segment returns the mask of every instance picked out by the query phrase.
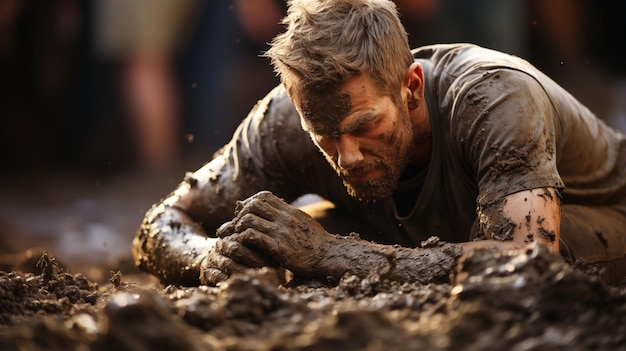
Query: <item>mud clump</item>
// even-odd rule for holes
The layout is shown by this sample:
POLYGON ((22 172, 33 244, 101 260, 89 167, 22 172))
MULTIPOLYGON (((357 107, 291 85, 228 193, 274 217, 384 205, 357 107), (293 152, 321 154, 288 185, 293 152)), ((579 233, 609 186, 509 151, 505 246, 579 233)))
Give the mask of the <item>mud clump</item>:
POLYGON ((376 273, 363 278, 347 274, 334 286, 317 282, 280 284, 275 270, 264 268, 233 276, 216 287, 143 286, 124 282, 119 273, 112 273, 111 282, 100 287, 78 276, 53 270, 43 270, 40 274, 12 272, 0 274, 0 292, 3 303, 0 312, 0 349, 7 350, 361 350, 516 350, 625 349, 626 343, 626 286, 612 287, 605 285, 597 276, 570 266, 540 246, 532 244, 523 250, 510 252, 474 251, 462 257, 449 283, 398 283, 376 273))
POLYGON ((24 274, 17 272, 8 273, 0 271, 0 302, 0 325, 13 325, 30 318, 48 315, 57 315, 68 316, 78 308, 94 305, 99 297, 98 285, 90 282, 80 274, 73 275, 63 272, 54 259, 44 253, 37 265, 43 272, 39 275, 28 273, 24 274))

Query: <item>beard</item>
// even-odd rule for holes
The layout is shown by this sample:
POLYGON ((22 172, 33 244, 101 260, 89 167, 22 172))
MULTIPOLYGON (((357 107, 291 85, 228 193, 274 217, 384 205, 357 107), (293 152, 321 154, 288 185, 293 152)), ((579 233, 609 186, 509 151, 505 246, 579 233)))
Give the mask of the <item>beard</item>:
POLYGON ((390 195, 396 187, 399 174, 396 174, 383 159, 378 159, 370 164, 348 172, 338 172, 349 195, 359 199, 361 201, 369 202, 383 199, 390 195), (362 181, 351 181, 352 176, 364 175, 371 171, 377 171, 378 169, 384 173, 379 177, 362 181))
POLYGON ((388 157, 379 157, 374 161, 360 166, 350 171, 341 170, 336 168, 338 174, 347 190, 348 194, 364 202, 374 202, 385 198, 391 195, 396 187, 399 178, 407 164, 409 152, 408 151, 402 155, 396 155, 388 157), (373 171, 382 171, 382 175, 374 178, 361 181, 353 179, 367 174, 373 171))
POLYGON ((361 201, 368 202, 373 202, 387 198, 392 194, 396 187, 399 179, 407 165, 414 147, 413 142, 413 134, 409 118, 408 113, 402 115, 402 110, 400 110, 402 123, 399 128, 398 134, 389 137, 384 146, 379 149, 374 159, 366 163, 365 162, 350 170, 341 169, 336 163, 329 159, 331 164, 341 179, 349 194, 361 201), (378 177, 360 181, 359 178, 368 174, 374 171, 382 171, 378 177))

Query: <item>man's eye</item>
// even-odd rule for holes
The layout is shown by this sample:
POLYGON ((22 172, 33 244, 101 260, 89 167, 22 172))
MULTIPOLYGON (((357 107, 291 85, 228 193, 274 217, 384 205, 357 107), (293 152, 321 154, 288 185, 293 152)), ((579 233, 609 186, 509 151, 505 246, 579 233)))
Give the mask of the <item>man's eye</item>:
POLYGON ((375 116, 361 124, 355 129, 354 133, 362 135, 370 132, 376 128, 381 120, 381 116, 375 116))
POLYGON ((366 134, 372 130, 373 127, 374 129, 375 124, 375 120, 372 120, 362 124, 352 132, 352 134, 357 135, 362 135, 366 134))

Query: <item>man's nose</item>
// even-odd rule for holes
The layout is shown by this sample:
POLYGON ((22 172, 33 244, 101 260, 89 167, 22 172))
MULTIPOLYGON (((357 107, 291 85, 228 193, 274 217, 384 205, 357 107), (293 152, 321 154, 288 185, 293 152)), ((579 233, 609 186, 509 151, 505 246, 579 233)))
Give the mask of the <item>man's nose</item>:
POLYGON ((341 135, 337 141, 338 165, 341 169, 350 170, 363 161, 364 157, 360 150, 358 141, 348 135, 341 135))

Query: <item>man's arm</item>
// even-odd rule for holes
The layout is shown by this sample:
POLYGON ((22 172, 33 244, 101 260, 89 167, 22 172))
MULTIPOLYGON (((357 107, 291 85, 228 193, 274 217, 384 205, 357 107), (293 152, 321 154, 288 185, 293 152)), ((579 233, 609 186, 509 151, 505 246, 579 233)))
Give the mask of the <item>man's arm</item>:
POLYGON ((507 196, 503 211, 516 225, 513 234, 513 241, 518 245, 524 245, 532 241, 536 241, 550 248, 555 254, 559 253, 560 228, 561 218, 561 209, 560 196, 555 188, 539 188, 520 192, 507 196))
POLYGON ((493 208, 483 209, 479 212, 479 217, 481 228, 488 240, 475 241, 461 244, 465 249, 484 248, 518 249, 532 242, 536 241, 550 249, 554 254, 559 254, 560 225, 561 221, 561 206, 559 194, 555 188, 548 187, 522 191, 506 196, 503 201, 497 203, 493 208))
MULTIPOLYGON (((237 201, 246 198, 263 189, 272 190, 291 201, 301 194, 308 183, 302 184, 293 181, 294 174, 315 179, 312 153, 324 161, 306 133, 301 128, 298 115, 282 88, 276 88, 260 101, 238 128, 231 141, 207 164, 193 173, 189 173, 173 192, 153 206, 146 214, 133 242, 133 255, 136 263, 141 269, 157 276, 164 283, 195 285, 205 281, 215 283, 224 279, 230 274, 246 268, 219 254, 221 246, 229 246, 228 240, 218 240, 213 238, 216 229, 223 223, 232 218, 237 201)), ((245 264, 253 267, 266 264, 250 252, 245 264)))
POLYGON ((491 239, 457 244, 445 243, 423 248, 408 248, 378 244, 362 240, 330 234, 309 215, 289 205, 269 192, 261 192, 242 202, 233 220, 227 223, 217 232, 219 236, 231 239, 232 245, 221 253, 237 261, 245 260, 250 251, 260 253, 274 265, 282 266, 301 276, 337 281, 346 273, 364 277, 374 272, 397 281, 418 281, 423 283, 447 280, 451 272, 455 269, 458 258, 467 250, 480 249, 509 250, 518 249, 535 240, 552 248, 553 252, 558 252, 558 229, 560 221, 560 206, 558 196, 553 188, 523 191, 506 197, 498 211, 511 229, 511 238, 504 240, 491 239))
MULTIPOLYGON (((220 224, 231 218, 238 196, 247 196, 246 191, 253 192, 253 189, 247 190, 245 186, 240 185, 232 175, 233 167, 229 166, 223 153, 194 173, 188 174, 175 191, 148 210, 133 242, 133 255, 137 266, 146 272, 156 275, 164 284, 198 285, 201 268, 208 265, 208 256, 218 243, 213 234, 220 224)), ((213 265, 222 269, 233 266, 229 260, 214 257, 213 265)))
POLYGON ((249 260, 247 256, 251 251, 266 257, 270 266, 280 266, 288 269, 298 276, 324 280, 337 281, 347 272, 364 278, 373 272, 397 281, 419 281, 424 283, 435 281, 447 281, 456 264, 458 258, 462 252, 462 248, 454 244, 438 243, 426 249, 417 249, 379 244, 363 240, 328 233, 317 221, 304 212, 288 204, 270 192, 263 191, 241 202, 238 206, 234 219, 224 224, 216 233, 221 237, 230 240, 231 245, 222 247, 221 253, 240 263, 249 260))

